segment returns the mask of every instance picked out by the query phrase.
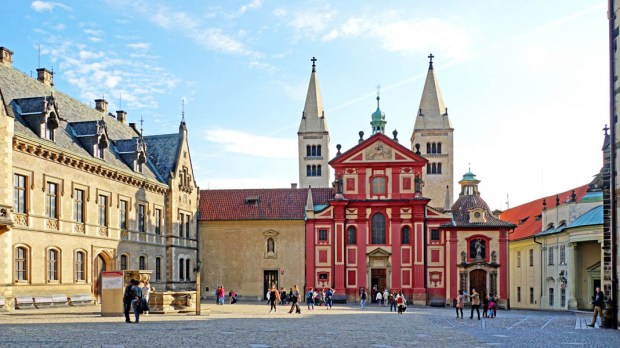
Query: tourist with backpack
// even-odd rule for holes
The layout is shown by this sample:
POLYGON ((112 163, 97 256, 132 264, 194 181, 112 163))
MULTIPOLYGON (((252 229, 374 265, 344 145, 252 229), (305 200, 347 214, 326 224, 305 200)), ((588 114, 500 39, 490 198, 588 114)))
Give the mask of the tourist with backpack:
POLYGON ((325 296, 326 308, 327 310, 332 309, 333 301, 334 290, 331 288, 329 288, 326 293, 325 296))
POLYGON ((308 310, 314 310, 314 295, 313 288, 310 288, 308 292, 306 294, 306 300, 308 308, 308 310))

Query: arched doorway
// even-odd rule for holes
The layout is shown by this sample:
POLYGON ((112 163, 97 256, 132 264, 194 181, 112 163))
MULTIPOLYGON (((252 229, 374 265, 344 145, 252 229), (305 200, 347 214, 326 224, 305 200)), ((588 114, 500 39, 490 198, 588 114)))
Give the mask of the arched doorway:
POLYGON ((487 272, 483 270, 477 269, 479 270, 474 270, 470 272, 470 289, 476 289, 478 293, 482 295, 487 293, 487 272))
POLYGON ((93 268, 94 272, 93 276, 94 282, 93 293, 94 291, 94 298, 96 299, 97 303, 101 303, 101 286, 102 288, 101 279, 101 273, 106 271, 106 262, 104 257, 100 253, 95 259, 93 268))

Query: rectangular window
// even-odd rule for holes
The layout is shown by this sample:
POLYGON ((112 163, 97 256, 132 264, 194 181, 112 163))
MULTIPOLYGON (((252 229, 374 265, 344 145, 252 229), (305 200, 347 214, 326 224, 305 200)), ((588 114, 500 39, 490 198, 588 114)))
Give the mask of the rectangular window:
POLYGON ((186 259, 186 266, 185 271, 186 269, 186 275, 185 279, 188 281, 192 280, 191 279, 190 274, 190 259, 186 259))
POLYGON ((104 195, 99 195, 98 200, 98 221, 100 226, 107 226, 108 224, 107 211, 107 201, 108 197, 104 195))
POLYGON ((123 270, 127 270, 128 265, 127 264, 128 259, 127 255, 121 255, 120 264, 120 269, 123 270))
POLYGON ((24 214, 26 213, 26 176, 15 174, 14 177, 14 206, 13 208, 15 213, 19 213, 24 214))
POLYGON ((47 280, 50 281, 58 281, 59 270, 58 265, 59 267, 59 253, 58 251, 54 249, 50 249, 49 251, 48 249, 48 265, 47 280))
POLYGON ((319 231, 319 241, 327 241, 328 239, 328 234, 327 230, 322 229, 320 230, 319 231))
POLYGON ((440 234, 438 229, 432 229, 431 232, 431 240, 434 241, 439 241, 440 239, 440 234))
POLYGON ((138 207, 138 217, 137 215, 138 223, 138 228, 139 232, 143 232, 147 231, 145 229, 146 224, 145 221, 145 205, 141 204, 139 204, 138 207))
POLYGON ((78 281, 85 281, 85 257, 83 252, 76 252, 75 257, 75 280, 78 281))
POLYGON ((534 304, 534 290, 531 286, 529 289, 529 300, 530 304, 534 304))
POLYGON ((561 288, 561 307, 565 307, 566 305, 566 290, 565 288, 561 288))
POLYGON ((186 215, 185 226, 185 234, 187 239, 191 238, 190 237, 190 229, 191 217, 188 213, 188 215, 186 215))
POLYGON ((561 265, 565 265, 566 263, 566 249, 565 245, 561 245, 563 246, 560 246, 560 259, 559 261, 561 265))
POLYGON ((549 306, 554 306, 554 288, 549 288, 549 306))
POLYGON ((140 256, 139 259, 139 270, 145 270, 146 268, 146 258, 144 256, 140 256))
POLYGON ((74 221, 80 223, 84 223, 84 191, 77 188, 74 192, 74 221))
POLYGON ((155 209, 155 234, 157 235, 161 235, 161 219, 162 213, 161 209, 155 209))
POLYGON ((532 267, 534 266, 534 251, 533 249, 529 249, 529 266, 532 267))
POLYGON ((46 200, 46 216, 49 218, 58 219, 57 210, 58 204, 57 197, 57 184, 49 182, 47 183, 46 200))
POLYGON ((185 264, 184 263, 184 259, 179 259, 179 278, 180 280, 184 280, 184 268, 185 264))
POLYGON ((54 141, 54 130, 49 128, 47 125, 47 123, 45 123, 44 126, 44 138, 48 140, 54 141))
POLYGON ((517 302, 521 302, 521 287, 517 287, 517 302))
POLYGON ((179 214, 179 237, 181 237, 182 238, 184 234, 184 214, 179 214))
POLYGON ((548 265, 554 265, 554 247, 549 247, 548 250, 548 265))
POLYGON ((125 230, 127 229, 127 212, 128 202, 124 200, 120 200, 119 215, 119 228, 125 230))
POLYGON ((371 192, 374 194, 385 194, 385 178, 383 177, 374 177, 371 182, 372 182, 371 192))
POLYGON ((156 281, 160 281, 161 279, 161 258, 157 257, 155 261, 155 279, 156 281))
POLYGON ((23 247, 17 247, 15 250, 15 281, 27 281, 28 279, 27 266, 28 268, 28 250, 23 247))
POLYGON ((520 268, 521 266, 521 253, 522 252, 518 251, 516 253, 516 265, 517 263, 516 267, 520 268))

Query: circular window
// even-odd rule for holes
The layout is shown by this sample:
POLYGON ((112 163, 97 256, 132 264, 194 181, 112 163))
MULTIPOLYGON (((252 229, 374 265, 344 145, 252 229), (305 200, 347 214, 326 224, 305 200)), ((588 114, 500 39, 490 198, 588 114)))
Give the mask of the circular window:
POLYGON ((475 218, 480 218, 481 217, 481 213, 479 212, 475 212, 474 215, 475 218))

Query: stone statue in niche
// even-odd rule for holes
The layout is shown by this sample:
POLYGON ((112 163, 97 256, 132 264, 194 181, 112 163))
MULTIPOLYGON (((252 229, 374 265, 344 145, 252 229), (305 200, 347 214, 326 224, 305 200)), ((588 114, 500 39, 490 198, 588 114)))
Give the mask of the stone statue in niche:
POLYGON ((479 239, 477 240, 476 240, 474 245, 476 253, 475 258, 478 259, 482 258, 482 250, 483 246, 481 240, 479 239))
POLYGON ((463 251, 461 253, 461 261, 462 263, 466 263, 466 253, 467 252, 463 251))
POLYGON ((492 263, 496 263, 496 256, 497 258, 496 252, 494 249, 491 253, 491 261, 492 263))

